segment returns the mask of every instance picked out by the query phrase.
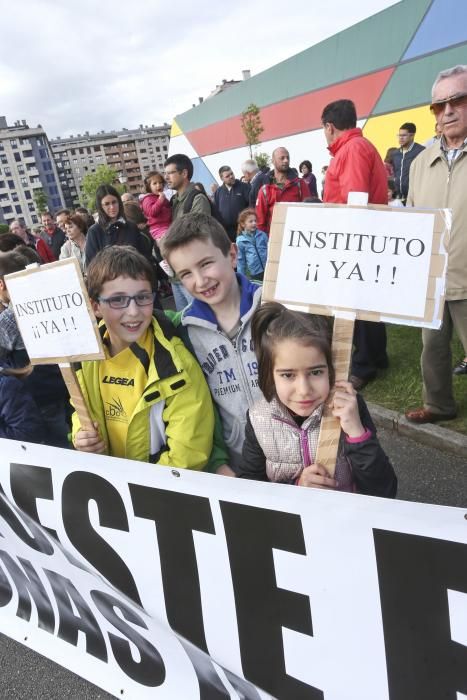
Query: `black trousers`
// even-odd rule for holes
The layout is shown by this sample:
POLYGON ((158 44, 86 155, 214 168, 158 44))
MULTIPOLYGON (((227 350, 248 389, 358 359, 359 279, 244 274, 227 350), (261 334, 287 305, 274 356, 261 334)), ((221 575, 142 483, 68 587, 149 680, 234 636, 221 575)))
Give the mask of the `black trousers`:
POLYGON ((372 379, 377 375, 377 370, 387 368, 389 363, 386 349, 387 341, 385 324, 376 322, 362 321, 357 320, 355 324, 353 341, 354 347, 351 366, 351 374, 363 379, 372 379))

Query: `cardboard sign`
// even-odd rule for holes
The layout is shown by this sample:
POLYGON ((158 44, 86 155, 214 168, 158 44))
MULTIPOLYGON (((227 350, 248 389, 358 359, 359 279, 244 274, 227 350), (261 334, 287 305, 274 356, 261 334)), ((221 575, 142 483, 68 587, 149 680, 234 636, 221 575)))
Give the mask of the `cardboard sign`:
MULTIPOLYGON (((459 700, 467 693, 467 532, 464 509, 223 477, 0 439, 0 631, 88 679, 119 698, 158 700, 240 699, 253 700, 459 700)), ((0 677, 0 696, 14 697, 14 689, 3 687, 0 677)))
POLYGON ((450 227, 450 210, 401 209, 372 205, 365 207, 337 205, 277 204, 274 209, 263 293, 263 300, 276 300, 292 308, 328 315, 336 315, 335 311, 354 311, 357 319, 380 321, 440 328, 442 318, 447 257, 446 248, 450 227))
MULTIPOLYGON (((335 316, 332 350, 336 381, 348 379, 355 319, 440 328, 443 316, 447 249, 451 219, 450 210, 426 210, 402 209, 373 205, 366 206, 293 204, 282 203, 274 207, 263 292, 263 301, 277 301, 295 310, 335 316)), ((333 476, 341 429, 339 421, 332 416, 333 393, 332 389, 324 408, 315 462, 323 466, 333 476)), ((359 201, 358 193, 351 193, 350 201, 359 201)))
POLYGON ((95 317, 92 311, 78 262, 74 257, 64 260, 31 268, 5 276, 6 283, 19 329, 32 364, 49 364, 100 359, 105 357, 95 317))

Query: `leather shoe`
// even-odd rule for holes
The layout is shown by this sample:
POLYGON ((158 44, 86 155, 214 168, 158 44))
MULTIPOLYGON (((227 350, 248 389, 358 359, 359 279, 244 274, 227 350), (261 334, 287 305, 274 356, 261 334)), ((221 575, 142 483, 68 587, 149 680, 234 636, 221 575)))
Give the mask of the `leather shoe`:
POLYGON ((450 420, 455 419, 457 415, 456 413, 450 414, 446 414, 434 413, 428 409, 420 408, 405 412, 405 417, 411 422, 419 424, 434 423, 440 421, 446 421, 450 420))
POLYGON ((453 369, 453 375, 467 375, 467 361, 464 359, 457 364, 453 369))

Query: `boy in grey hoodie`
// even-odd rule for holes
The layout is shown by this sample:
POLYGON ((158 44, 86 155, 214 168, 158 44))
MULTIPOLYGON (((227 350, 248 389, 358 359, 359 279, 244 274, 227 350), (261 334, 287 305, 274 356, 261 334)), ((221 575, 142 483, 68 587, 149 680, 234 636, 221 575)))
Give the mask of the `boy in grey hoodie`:
MULTIPOLYGON (((224 439, 229 455, 229 466, 235 473, 240 466, 247 411, 262 395, 258 385, 258 366, 251 338, 251 318, 261 299, 261 287, 236 272, 237 252, 235 244, 231 243, 224 229, 213 217, 203 214, 186 214, 173 223, 163 240, 162 253, 176 275, 195 300, 181 312, 181 323, 186 327, 191 344, 204 373, 222 421, 224 439)), ((231 473, 226 469, 218 469, 218 473, 231 473)))

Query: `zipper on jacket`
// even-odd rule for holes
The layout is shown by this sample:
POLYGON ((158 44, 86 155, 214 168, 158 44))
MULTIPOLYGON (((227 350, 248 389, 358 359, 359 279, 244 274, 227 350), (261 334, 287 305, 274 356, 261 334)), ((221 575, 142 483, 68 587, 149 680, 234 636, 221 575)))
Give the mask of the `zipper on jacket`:
POLYGON ((448 168, 448 174, 446 183, 447 187, 446 196, 446 202, 445 206, 449 208, 449 199, 450 189, 451 175, 456 163, 463 157, 467 157, 461 153, 454 161, 454 159, 450 162, 445 154, 445 158, 448 168))
POLYGON ((312 462, 310 453, 308 435, 307 430, 302 428, 298 426, 293 422, 287 420, 277 415, 273 415, 272 418, 288 426, 292 429, 299 434, 301 453, 302 457, 303 467, 311 466, 312 462))

